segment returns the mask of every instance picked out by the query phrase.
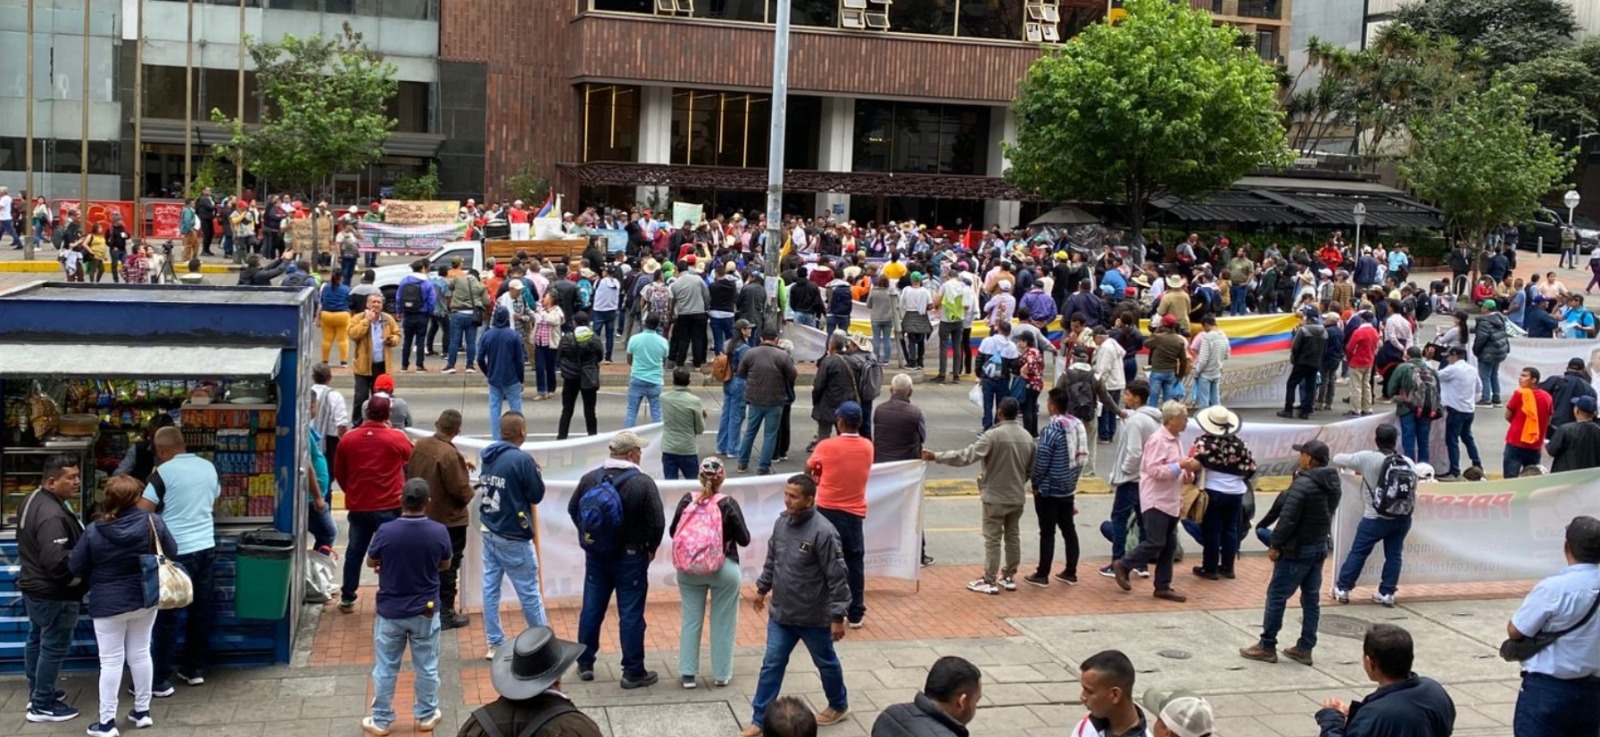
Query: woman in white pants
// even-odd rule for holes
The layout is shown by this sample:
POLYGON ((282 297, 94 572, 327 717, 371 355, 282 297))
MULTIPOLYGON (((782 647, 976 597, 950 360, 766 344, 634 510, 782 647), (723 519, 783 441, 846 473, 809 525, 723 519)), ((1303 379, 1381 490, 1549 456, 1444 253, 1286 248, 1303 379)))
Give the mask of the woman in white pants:
POLYGON ((107 482, 100 512, 72 552, 69 564, 74 574, 88 584, 87 612, 93 621, 100 661, 98 721, 86 730, 89 737, 117 737, 118 692, 125 663, 133 677, 134 705, 127 719, 135 728, 146 728, 154 725, 149 711, 152 694, 153 670, 150 649, 159 596, 158 586, 142 572, 140 556, 156 552, 157 539, 161 550, 170 554, 178 549, 175 541, 158 515, 139 509, 136 503, 144 491, 142 482, 122 475, 107 482))

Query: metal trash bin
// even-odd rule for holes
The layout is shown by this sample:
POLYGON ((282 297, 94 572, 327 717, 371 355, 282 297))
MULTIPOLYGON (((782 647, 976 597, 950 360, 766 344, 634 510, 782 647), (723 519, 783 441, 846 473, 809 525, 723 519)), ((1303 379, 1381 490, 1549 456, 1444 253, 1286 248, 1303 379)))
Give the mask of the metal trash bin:
POLYGON ((278 620, 286 616, 296 542, 292 535, 271 529, 264 529, 241 533, 237 546, 235 593, 235 616, 245 619, 278 620))

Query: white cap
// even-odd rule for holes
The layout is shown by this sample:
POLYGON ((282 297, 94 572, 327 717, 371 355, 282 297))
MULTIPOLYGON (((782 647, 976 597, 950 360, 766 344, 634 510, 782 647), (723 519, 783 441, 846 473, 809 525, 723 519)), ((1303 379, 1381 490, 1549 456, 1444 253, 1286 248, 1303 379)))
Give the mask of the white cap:
POLYGON ((1161 723, 1177 737, 1205 737, 1213 732, 1214 726, 1214 716, 1210 704, 1199 696, 1180 696, 1170 699, 1159 713, 1161 723))

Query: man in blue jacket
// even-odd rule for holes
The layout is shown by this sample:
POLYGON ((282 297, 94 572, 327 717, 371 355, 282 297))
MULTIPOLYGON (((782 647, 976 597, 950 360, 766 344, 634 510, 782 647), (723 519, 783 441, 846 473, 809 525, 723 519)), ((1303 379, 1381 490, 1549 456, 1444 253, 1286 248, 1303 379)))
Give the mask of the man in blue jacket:
POLYGON ((545 496, 545 487, 534 459, 519 448, 525 439, 525 419, 519 411, 512 411, 500 416, 496 430, 501 440, 493 443, 482 451, 480 483, 483 491, 479 511, 483 534, 483 621, 488 644, 488 659, 492 660, 504 639, 500 621, 500 601, 502 577, 509 578, 519 600, 528 627, 547 626, 548 622, 540 591, 536 549, 533 545, 535 508, 545 496))
POLYGON ((519 333, 510 326, 510 311, 502 306, 495 309, 491 328, 481 337, 478 353, 478 368, 487 379, 488 387, 489 421, 492 439, 498 441, 502 439, 500 421, 503 401, 508 403, 510 411, 518 413, 522 412, 522 391, 525 374, 526 350, 519 333))
POLYGON ((1370 626, 1364 638, 1362 664, 1368 677, 1380 686, 1365 699, 1346 705, 1336 698, 1328 698, 1315 716, 1320 728, 1320 737, 1445 737, 1452 734, 1456 712, 1452 699, 1438 681, 1412 673, 1414 650, 1412 637, 1407 630, 1393 624, 1377 623, 1370 626))

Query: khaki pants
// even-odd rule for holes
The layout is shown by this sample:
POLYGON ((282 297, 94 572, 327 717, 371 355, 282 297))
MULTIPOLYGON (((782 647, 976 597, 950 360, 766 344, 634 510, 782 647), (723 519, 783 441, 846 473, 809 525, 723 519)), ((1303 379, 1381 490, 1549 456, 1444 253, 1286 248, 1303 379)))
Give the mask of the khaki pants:
POLYGON ((183 247, 182 254, 182 261, 185 265, 191 260, 198 256, 200 249, 200 239, 198 230, 194 230, 182 236, 183 247))
POLYGON ((982 531, 985 547, 985 567, 984 580, 991 583, 997 582, 998 578, 1012 578, 1020 565, 1020 520, 1025 507, 1024 503, 1002 504, 982 502, 982 531), (1005 550, 1005 564, 1003 570, 1000 565, 1002 536, 1005 550))
POLYGON ((1350 367, 1349 385, 1351 389, 1351 402, 1352 410, 1359 412, 1370 411, 1373 405, 1374 399, 1372 387, 1372 367, 1362 368, 1350 367))

